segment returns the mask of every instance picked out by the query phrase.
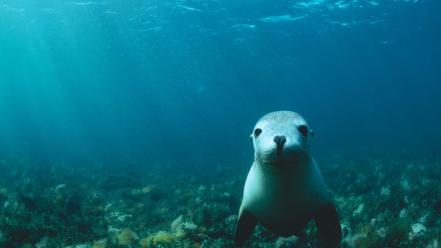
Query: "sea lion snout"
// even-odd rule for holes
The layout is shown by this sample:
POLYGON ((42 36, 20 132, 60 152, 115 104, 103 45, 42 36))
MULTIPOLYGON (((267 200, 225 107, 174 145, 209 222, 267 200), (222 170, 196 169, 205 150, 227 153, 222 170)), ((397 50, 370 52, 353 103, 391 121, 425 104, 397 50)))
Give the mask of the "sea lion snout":
POLYGON ((276 144, 278 149, 283 148, 283 147, 286 142, 286 137, 283 135, 276 135, 273 139, 276 144))
POLYGON ((283 151, 284 145, 286 142, 286 137, 283 135, 278 135, 274 136, 273 140, 276 144, 276 150, 277 156, 281 156, 283 151))

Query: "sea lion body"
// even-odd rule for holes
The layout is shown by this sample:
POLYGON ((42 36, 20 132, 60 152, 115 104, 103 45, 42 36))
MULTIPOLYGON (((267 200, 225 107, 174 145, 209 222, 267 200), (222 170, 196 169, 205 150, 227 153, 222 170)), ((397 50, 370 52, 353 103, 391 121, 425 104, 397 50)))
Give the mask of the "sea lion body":
POLYGON ((335 240, 340 241, 341 232, 339 223, 330 193, 324 181, 319 168, 310 153, 309 148, 310 137, 313 134, 305 120, 298 114, 288 111, 278 111, 266 115, 259 120, 252 135, 255 151, 255 160, 248 174, 244 188, 244 193, 239 215, 238 225, 235 238, 238 245, 242 245, 251 233, 258 222, 268 229, 278 235, 287 236, 301 234, 303 230, 310 220, 315 219, 319 228, 319 233, 324 234, 326 243, 339 243, 335 240))
POLYGON ((320 173, 314 161, 304 162, 308 164, 302 168, 273 168, 263 167, 258 164, 254 163, 248 175, 244 189, 244 195, 242 208, 247 210, 258 218, 262 225, 263 225, 275 233, 283 236, 292 235, 304 228, 307 222, 317 210, 318 206, 329 201, 329 195, 325 189, 324 183, 320 173))

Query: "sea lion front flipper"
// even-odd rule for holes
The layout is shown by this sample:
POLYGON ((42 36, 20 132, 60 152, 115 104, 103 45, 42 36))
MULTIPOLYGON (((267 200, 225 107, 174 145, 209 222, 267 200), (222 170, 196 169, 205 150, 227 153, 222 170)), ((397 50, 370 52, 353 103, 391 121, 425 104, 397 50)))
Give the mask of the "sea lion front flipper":
POLYGON ((319 238, 326 247, 332 247, 336 246, 340 243, 342 234, 341 229, 340 223, 335 206, 331 203, 327 203, 320 208, 315 218, 316 226, 317 224, 319 238))
POLYGON ((249 237, 254 229, 256 224, 257 224, 257 221, 256 217, 249 212, 245 210, 243 210, 239 215, 235 233, 234 240, 236 245, 240 247, 243 246, 245 242, 249 237))

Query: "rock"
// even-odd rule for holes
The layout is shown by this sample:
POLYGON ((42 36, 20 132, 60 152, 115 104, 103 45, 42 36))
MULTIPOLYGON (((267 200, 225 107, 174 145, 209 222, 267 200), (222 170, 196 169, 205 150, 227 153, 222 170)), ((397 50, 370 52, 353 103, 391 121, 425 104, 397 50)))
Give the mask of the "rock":
POLYGON ((183 223, 184 219, 183 221, 183 215, 178 216, 175 220, 172 221, 171 226, 171 231, 174 232, 175 232, 178 226, 182 223, 183 223))
POLYGON ((361 214, 363 212, 364 208, 364 203, 361 203, 358 207, 353 213, 354 216, 357 215, 361 214))
POLYGON ((406 218, 408 216, 407 211, 406 209, 402 209, 399 214, 399 217, 402 218, 406 218))
POLYGON ((298 240, 298 238, 294 236, 290 237, 280 237, 276 240, 275 245, 276 248, 284 248, 293 247, 297 244, 298 240))
POLYGON ((390 192, 390 188, 388 187, 382 187, 380 193, 382 196, 389 196, 391 191, 390 192))
POLYGON ((150 239, 148 238, 144 238, 140 240, 139 245, 141 248, 148 248, 150 245, 150 239))
POLYGON ((175 236, 172 234, 168 232, 162 231, 157 232, 157 233, 146 238, 141 240, 140 245, 142 247, 152 247, 150 246, 159 247, 174 247, 175 245, 175 236))
POLYGON ((87 248, 91 247, 87 244, 78 244, 78 245, 67 247, 65 248, 87 248))
POLYGON ((427 245, 426 248, 439 248, 438 240, 437 239, 433 239, 432 242, 427 245))
POLYGON ((44 237, 39 240, 41 241, 38 241, 35 245, 36 248, 44 248, 49 247, 49 239, 48 237, 44 237))
POLYGON ((95 241, 92 247, 93 248, 106 248, 107 246, 107 239, 103 239, 101 240, 95 241))
POLYGON ((125 228, 124 230, 120 232, 117 236, 118 245, 132 245, 136 243, 136 242, 139 238, 136 233, 135 233, 129 228, 125 228))
POLYGON ((148 185, 150 186, 147 186, 141 189, 142 194, 148 194, 154 191, 155 187, 152 185, 148 185))
POLYGON ((57 192, 58 192, 62 189, 66 187, 66 184, 60 184, 56 186, 55 186, 54 190, 57 192))
POLYGON ((411 231, 412 229, 413 234, 421 234, 421 233, 426 231, 426 227, 422 224, 420 223, 416 223, 411 226, 411 231))

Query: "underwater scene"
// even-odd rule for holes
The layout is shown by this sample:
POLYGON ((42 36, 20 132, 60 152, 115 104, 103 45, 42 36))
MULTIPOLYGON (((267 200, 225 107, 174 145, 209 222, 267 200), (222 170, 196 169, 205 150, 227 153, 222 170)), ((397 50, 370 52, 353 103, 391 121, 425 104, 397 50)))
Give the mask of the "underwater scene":
POLYGON ((0 0, 0 247, 10 248, 215 247, 410 247, 441 248, 441 0, 38 0, 0 0))

